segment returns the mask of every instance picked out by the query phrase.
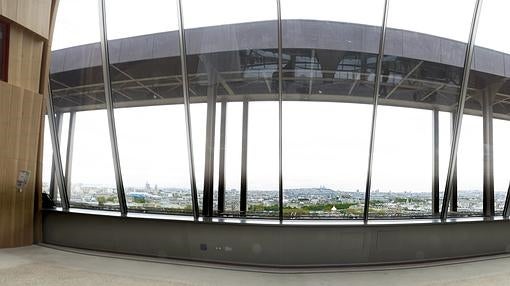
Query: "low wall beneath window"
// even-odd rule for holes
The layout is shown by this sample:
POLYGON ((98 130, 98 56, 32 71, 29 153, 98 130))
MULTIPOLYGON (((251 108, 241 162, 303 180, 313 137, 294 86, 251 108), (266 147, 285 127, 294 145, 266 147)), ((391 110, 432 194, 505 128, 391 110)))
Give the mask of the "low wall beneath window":
POLYGON ((44 243, 68 247, 158 257, 237 264, 278 267, 312 267, 367 265, 417 262, 498 254, 510 252, 510 220, 476 221, 464 221, 437 223, 398 222, 398 224, 375 222, 364 224, 319 223, 297 224, 295 222, 255 224, 247 222, 228 223, 147 218, 113 216, 85 213, 68 213, 56 211, 44 211, 43 231, 44 243))

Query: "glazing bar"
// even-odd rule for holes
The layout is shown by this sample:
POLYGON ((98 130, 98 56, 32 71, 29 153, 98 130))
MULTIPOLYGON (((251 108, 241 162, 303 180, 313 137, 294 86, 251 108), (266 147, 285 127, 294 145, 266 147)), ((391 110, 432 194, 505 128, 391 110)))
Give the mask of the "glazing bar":
POLYGON ((387 20, 389 5, 390 0, 385 0, 385 3, 381 30, 379 46, 379 51, 377 59, 376 73, 375 77, 373 99, 373 109, 372 116, 371 133, 369 149, 369 153, 367 174, 365 195, 364 208, 364 213, 363 218, 366 223, 368 221, 369 211, 369 206, 371 186, 372 171, 373 159, 373 154, 375 142, 375 136, 377 116, 378 98, 379 97, 380 81, 382 66, 384 55, 384 50, 386 34, 387 20))
POLYGON ((199 219, 199 211, 198 198, 196 186, 195 169, 194 162, 192 138, 192 130, 190 112, 190 100, 189 93, 190 91, 189 86, 187 66, 186 55, 186 44, 183 19, 183 12, 181 0, 176 0, 178 8, 179 35, 179 39, 181 63, 181 70, 183 78, 182 85, 183 83, 183 91, 185 115, 185 119, 187 138, 188 156, 189 162, 190 184, 192 203, 192 208, 194 219, 199 219))
POLYGON ((466 96, 467 94, 468 83, 472 60, 478 22, 483 0, 477 0, 475 5, 467 48, 465 56, 463 76, 458 106, 456 113, 455 127, 449 162, 448 172, 444 195, 441 212, 441 219, 446 220, 448 213, 448 208, 452 195, 452 190, 453 176, 456 165, 455 162, 457 157, 458 145, 460 137, 461 128, 466 96))
POLYGON ((283 94, 283 74, 282 70, 283 66, 282 35, 282 30, 281 7, 281 1, 277 0, 277 14, 278 36, 278 92, 279 114, 279 217, 280 221, 283 220, 283 158, 282 154, 283 150, 283 145, 282 130, 283 132, 282 120, 283 94))
POLYGON ((121 215, 126 216, 128 210, 126 200, 122 176, 116 131, 112 94, 109 65, 110 63, 107 36, 106 21, 105 0, 99 0, 101 43, 102 68, 103 74, 105 98, 108 121, 109 133, 111 145, 117 191, 121 215))

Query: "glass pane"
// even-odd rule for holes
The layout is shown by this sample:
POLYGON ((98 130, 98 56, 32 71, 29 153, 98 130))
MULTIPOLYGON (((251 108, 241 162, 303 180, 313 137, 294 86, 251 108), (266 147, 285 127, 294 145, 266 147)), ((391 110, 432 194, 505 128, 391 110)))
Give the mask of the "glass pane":
POLYGON ((477 30, 476 41, 476 45, 482 47, 510 54, 510 37, 501 37, 498 33, 504 27, 508 27, 510 24, 510 19, 508 16, 508 11, 510 11, 510 2, 498 0, 484 0, 480 14, 480 18, 477 30))
POLYGON ((42 191, 48 194, 50 194, 51 171, 53 163, 53 155, 50 134, 48 119, 48 115, 45 116, 44 133, 43 151, 42 174, 42 191))
POLYGON ((225 152, 225 197, 225 212, 239 212, 240 208, 241 165, 242 139, 242 130, 243 102, 233 102, 228 104, 228 107, 226 115, 226 135, 225 152))
MULTIPOLYGON (((462 125, 461 137, 459 143, 457 167, 458 206, 457 209, 458 213, 472 215, 481 215, 483 208, 482 201, 483 179, 483 137, 482 120, 481 116, 464 115, 462 125)), ((451 215, 456 215, 453 211, 451 215)))
POLYGON ((439 112, 439 204, 440 208, 441 208, 445 190, 451 150, 452 134, 451 135, 452 127, 452 119, 453 115, 449 112, 439 112))
POLYGON ((369 99, 357 98, 361 96, 368 97, 373 96, 373 84, 383 12, 384 1, 323 0, 315 2, 311 6, 309 1, 282 0, 283 57, 284 99, 295 100, 320 100, 330 94, 335 101, 352 101, 370 103, 369 99), (366 10, 367 5, 372 8, 366 10))
MULTIPOLYGON (((459 214, 466 215, 481 215, 483 210, 484 168, 484 157, 490 158, 491 147, 501 146, 506 141, 501 132, 506 129, 504 123, 497 124, 494 120, 492 124, 493 132, 489 130, 491 124, 484 124, 482 117, 489 123, 492 116, 508 120, 508 101, 510 93, 510 86, 508 82, 508 68, 507 63, 508 55, 503 53, 510 51, 510 43, 506 37, 499 37, 495 31, 499 31, 506 25, 510 24, 510 20, 504 16, 504 11, 510 7, 506 1, 487 0, 483 2, 479 20, 472 65, 469 80, 469 86, 466 101, 465 113, 470 114, 463 123, 460 144, 467 150, 465 155, 465 166, 460 166, 459 160, 459 214), (484 134, 494 137, 493 146, 488 145, 484 146, 484 134), (467 170, 461 183, 460 173, 461 167, 467 170), (465 193, 461 194, 462 189, 465 193)), ((501 211, 506 189, 503 174, 507 168, 500 159, 505 156, 504 150, 498 148, 498 154, 494 153, 494 165, 495 181, 498 177, 498 185, 485 184, 488 193, 494 191, 498 210, 501 211)), ((487 200, 493 200, 489 196, 487 200)))
POLYGON ((353 218, 360 217, 363 211, 369 138, 376 63, 385 1, 322 0, 314 2, 312 6, 309 1, 282 0, 283 50, 283 133, 284 216, 294 218, 319 217, 337 217, 353 218))
POLYGON ((397 217, 403 216, 412 217, 431 215, 432 205, 431 201, 432 175, 432 111, 425 110, 384 106, 380 106, 378 110, 373 165, 372 188, 370 206, 370 216, 397 217))
MULTIPOLYGON (((276 101, 275 89, 277 85, 277 47, 276 2, 271 0, 258 1, 256 5, 247 1, 229 0, 214 1, 194 0, 183 0, 183 14, 187 45, 187 67, 193 105, 203 104, 198 113, 192 110, 193 134, 197 180, 197 187, 203 195, 213 194, 213 211, 218 211, 219 174, 224 174, 225 188, 225 215, 239 215, 240 210, 241 174, 241 159, 243 111, 243 101, 249 102, 249 117, 253 116, 251 108, 253 101, 276 101), (223 147, 225 152, 225 169, 219 170, 219 154, 223 147), (225 131, 225 146, 220 146, 221 130, 225 131), (221 124, 221 112, 226 112, 225 126, 221 124), (196 122, 204 127, 198 129, 196 122)), ((248 140, 257 139, 247 148, 258 148, 265 137, 256 137, 249 128, 248 140)), ((248 167, 247 181, 252 182, 251 175, 257 171, 257 167, 248 167)), ((246 192, 251 192, 248 182, 246 192)), ((268 183, 260 181, 261 186, 268 183)), ((272 124, 278 125, 278 120, 272 124)))
POLYGON ((110 73, 115 111, 115 118, 121 167, 128 208, 133 211, 160 213, 183 213, 190 214, 192 210, 187 143, 182 83, 178 28, 177 7, 175 1, 151 0, 145 5, 140 5, 140 1, 106 0, 107 35, 109 47, 110 73))
POLYGON ((473 14, 475 1, 451 0, 446 1, 442 0, 425 1, 417 0, 398 0, 390 2, 388 17, 388 27, 385 44, 384 57, 380 90, 381 104, 396 105, 406 104, 406 106, 432 108, 432 104, 445 106, 450 109, 458 102, 459 88, 462 78, 463 66, 467 41, 469 36, 471 18, 473 14), (452 14, 448 7, 452 7, 457 13, 452 14), (430 20, 430 14, 434 14, 434 21, 430 20), (412 102, 406 103, 400 101, 412 102))
POLYGON ((329 217, 333 218, 342 217, 354 218, 363 216, 363 209, 365 193, 364 185, 366 180, 367 162, 367 153, 369 146, 372 109, 370 105, 345 103, 311 102, 285 102, 284 107, 283 120, 284 154, 283 152, 285 190, 284 203, 284 214, 289 217, 329 217))
POLYGON ((108 130, 106 110, 95 110, 93 111, 84 111, 76 113, 76 118, 74 138, 73 167, 71 178, 71 193, 70 200, 71 206, 78 207, 113 209, 118 209, 118 200, 116 188, 108 130))
POLYGON ((279 118, 279 109, 278 102, 262 101, 264 102, 250 102, 249 106, 248 129, 248 134, 247 167, 248 171, 247 184, 247 214, 251 216, 278 216, 279 188, 279 128, 278 124, 279 118))
MULTIPOLYGON (((42 191, 50 195, 53 193, 54 197, 53 198, 55 202, 60 202, 60 198, 59 189, 56 177, 56 171, 53 162, 53 152, 48 119, 48 115, 45 115, 43 158, 42 181, 43 186, 42 191), (52 173, 54 177, 51 179, 52 173)), ((55 117, 55 123, 57 126, 57 132, 60 145, 60 150, 64 175, 65 175, 66 165, 67 159, 66 154, 67 154, 69 123, 69 113, 59 114, 55 117)))
MULTIPOLYGON (((379 105, 396 106, 414 108, 413 112, 402 112, 396 107, 394 112, 388 111, 383 119, 378 112, 377 133, 374 152, 374 176, 380 176, 380 185, 376 188, 375 179, 371 191, 383 190, 388 191, 401 189, 399 194, 385 194, 389 198, 381 198, 379 209, 372 214, 378 216, 428 216, 432 214, 431 194, 432 134, 432 112, 427 110, 439 109, 447 111, 454 111, 458 103, 462 78, 465 53, 470 30, 469 31, 475 1, 464 1, 458 0, 440 1, 396 0, 390 2, 388 17, 388 29, 386 35, 379 93, 379 105), (404 129, 399 132, 387 134, 379 130, 381 120, 398 130, 400 125, 404 129), (384 144, 388 144, 387 149, 397 145, 404 151, 394 154, 394 158, 386 156, 384 144), (423 132, 416 132, 409 123, 421 127, 423 132), (405 176, 400 176, 399 172, 406 171, 410 174, 405 176), (419 152, 408 150, 413 145, 419 152), (451 14, 449 7, 456 11, 455 15, 451 14), (388 170, 397 170, 384 176, 388 170), (434 14, 434 21, 430 20, 430 14, 434 14), (396 183, 389 180, 400 181, 401 187, 396 183), (378 159, 381 155, 385 159, 378 159), (407 163, 406 170, 402 170, 407 163)), ((444 121, 440 119, 440 145, 448 144, 440 147, 440 161, 446 160, 446 164, 440 164, 440 173, 448 169, 448 157, 443 156, 441 150, 450 150, 450 138, 444 138, 444 130, 448 128, 444 121)), ((440 188, 444 188, 444 182, 440 182, 440 188)), ((379 200, 373 194, 371 200, 379 200)), ((440 176, 440 180, 445 180, 444 176, 440 176)))
POLYGON ((389 14, 387 24, 389 28, 399 29, 421 33, 463 42, 467 42, 474 9, 475 0, 429 0, 425 1, 417 0, 390 0, 389 14), (433 22, 430 16, 433 15, 433 22))
POLYGON ((205 156, 204 152, 206 143, 206 117, 207 107, 206 103, 195 103, 190 105, 190 109, 192 129, 192 133, 194 156, 195 175, 196 179, 196 185, 198 196, 198 201, 199 209, 202 210, 203 204, 204 176, 205 156))
MULTIPOLYGON (((50 82, 52 90, 55 112, 64 114, 64 119, 62 127, 62 136, 67 136, 69 124, 69 112, 76 112, 76 119, 74 129, 74 141, 72 157, 72 171, 70 175, 71 183, 69 187, 71 206, 110 209, 118 207, 117 197, 106 111, 100 49, 99 14, 97 1, 77 0, 60 0, 52 48, 52 62, 50 72, 50 82)), ((61 152, 66 155, 67 149, 67 139, 60 142, 61 152)), ((65 167, 65 155, 62 155, 64 169, 65 167)))
POLYGON ((493 123, 494 132, 494 179, 495 201, 495 211, 501 214, 504 207, 506 196, 510 181, 510 148, 507 147, 510 146, 510 121, 495 119, 493 123))

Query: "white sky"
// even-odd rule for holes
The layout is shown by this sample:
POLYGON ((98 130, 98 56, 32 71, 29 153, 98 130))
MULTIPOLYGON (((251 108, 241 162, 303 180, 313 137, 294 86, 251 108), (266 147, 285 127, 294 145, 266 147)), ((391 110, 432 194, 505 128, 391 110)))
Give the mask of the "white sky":
MULTIPOLYGON (((284 183, 286 188, 327 186, 336 189, 363 190, 366 170, 371 106, 349 104, 286 102, 284 106, 284 183)), ((146 181, 161 186, 189 187, 183 106, 160 106, 147 108, 119 109, 115 111, 122 167, 126 186, 143 186, 146 181)), ((431 172, 431 112, 411 109, 379 107, 374 163, 374 189, 398 191, 430 191, 431 172)), ((392 0, 389 12, 388 26, 431 34, 466 42, 475 0, 392 0)), ((278 109, 274 102, 250 103, 248 171, 250 189, 278 190, 278 109)), ((77 117, 73 174, 73 181, 78 182, 114 185, 113 171, 105 111, 81 112, 77 117)), ((177 12, 174 0, 145 0, 141 6, 139 0, 107 0, 107 22, 109 39, 114 39, 173 30, 177 30, 177 12)), ((185 28, 190 28, 235 23, 276 19, 276 0, 245 1, 237 0, 183 0, 185 28)), ((282 18, 287 19, 310 19, 349 22, 379 26, 382 20, 383 0, 316 0, 312 1, 282 0, 282 18)), ((96 0, 61 0, 53 42, 53 50, 99 41, 98 6, 96 0)), ((458 189, 481 189, 482 167, 481 122, 479 117, 466 116, 459 150, 458 189)), ((504 37, 501 28, 509 26, 510 1, 496 0, 484 0, 476 44, 510 53, 510 37, 504 37)), ((241 103, 230 103, 228 113, 227 158, 227 188, 239 188, 240 164, 240 145, 242 109, 241 103)), ((494 121, 496 190, 506 190, 510 173, 510 153, 506 147, 510 144, 510 122, 494 121)), ((197 187, 202 188, 205 135, 205 105, 193 105, 192 118, 196 164, 197 187)), ((449 126, 448 115, 441 115, 441 177, 445 175, 449 144, 449 126)), ((48 181, 51 156, 46 135, 44 178, 48 181)))

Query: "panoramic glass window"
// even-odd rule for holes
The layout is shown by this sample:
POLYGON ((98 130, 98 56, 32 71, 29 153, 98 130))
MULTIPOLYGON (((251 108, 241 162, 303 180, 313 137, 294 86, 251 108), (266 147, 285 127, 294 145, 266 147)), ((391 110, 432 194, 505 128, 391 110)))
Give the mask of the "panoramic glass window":
POLYGON ((369 146, 372 100, 378 48, 383 12, 384 1, 318 1, 311 5, 309 1, 290 1, 282 1, 283 58, 283 162, 284 202, 284 216, 292 218, 308 218, 319 217, 340 218, 357 218, 363 214, 366 173, 369 146), (371 8, 366 10, 368 4, 371 8))
MULTIPOLYGON (((206 110, 202 112, 191 111, 192 122, 203 122, 204 129, 198 129, 204 137, 204 145, 198 145, 195 135, 196 125, 193 126, 197 183, 197 189, 203 193, 203 215, 210 215, 214 212, 226 215, 246 215, 247 205, 255 202, 259 203, 259 196, 256 189, 249 189, 248 181, 253 182, 250 176, 264 170, 264 165, 253 165, 247 158, 251 148, 260 145, 262 141, 269 140, 266 136, 256 138, 249 128, 252 113, 251 108, 253 101, 276 101, 275 89, 278 83, 275 77, 277 66, 277 48, 276 2, 269 0, 259 1, 247 10, 246 1, 225 0, 217 1, 183 0, 183 15, 187 49, 187 69, 189 77, 192 102, 207 102, 206 110), (215 202, 221 198, 227 198, 224 205, 215 202), (247 140, 255 143, 246 145, 247 140), (231 144, 241 144, 232 148, 231 144), (232 129, 233 124, 238 127, 232 129)), ((258 182, 263 185, 269 182, 258 182)), ((279 145, 271 146, 277 149, 279 145)), ((269 203, 262 201, 262 205, 269 203)), ((277 126, 278 120, 273 123, 277 126)), ((278 192, 277 188, 271 191, 278 192)), ((259 120, 259 114, 255 120, 259 120)))
MULTIPOLYGON (((70 126, 72 136, 68 141, 71 145, 60 141, 61 151, 68 150, 72 153, 62 156, 72 158, 69 168, 65 168, 71 206, 112 209, 118 206, 115 181, 108 129, 101 62, 98 6, 96 2, 84 0, 78 1, 62 0, 59 4, 52 48, 53 59, 50 74, 50 83, 52 90, 54 108, 57 114, 62 113, 74 118, 62 127, 70 126)), ((67 166, 65 161, 62 166, 67 166)))
MULTIPOLYGON (((317 0, 312 5, 306 0, 281 0, 282 34, 282 54, 278 55, 277 1, 201 0, 182 0, 183 31, 185 37, 195 175, 201 215, 231 217, 278 217, 279 199, 283 199, 283 214, 286 219, 340 218, 355 219, 363 216, 375 80, 385 0, 317 0), (282 162, 283 198, 279 198, 279 137, 283 140, 282 162), (281 83, 283 104, 280 115, 278 89, 281 83), (282 82, 278 79, 279 55, 282 60, 282 82)), ((50 83, 63 169, 72 207, 115 210, 119 207, 104 90, 99 13, 105 14, 111 92, 122 179, 129 211, 189 215, 193 213, 183 85, 177 1, 151 0, 145 6, 134 0, 105 0, 105 11, 99 11, 98 1, 78 0, 60 0, 52 47, 50 83)), ((458 108, 467 46, 476 0, 391 0, 388 9, 387 26, 378 97, 369 218, 429 217, 438 215, 446 183, 452 139, 453 114, 458 108)), ((510 39, 493 32, 510 25, 507 14, 510 4, 495 0, 484 0, 481 11, 470 72, 455 172, 453 178, 450 212, 451 216, 478 216, 502 211, 506 192, 510 183, 510 168, 505 147, 510 143, 510 80, 510 39)), ((45 131, 43 166, 43 190, 58 198, 49 132, 45 131)), ((5 39, 9 30, 0 23, 0 39, 5 39)))

